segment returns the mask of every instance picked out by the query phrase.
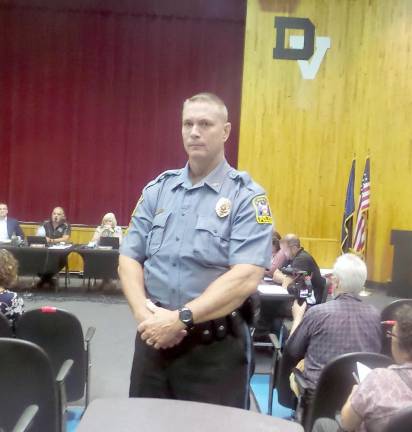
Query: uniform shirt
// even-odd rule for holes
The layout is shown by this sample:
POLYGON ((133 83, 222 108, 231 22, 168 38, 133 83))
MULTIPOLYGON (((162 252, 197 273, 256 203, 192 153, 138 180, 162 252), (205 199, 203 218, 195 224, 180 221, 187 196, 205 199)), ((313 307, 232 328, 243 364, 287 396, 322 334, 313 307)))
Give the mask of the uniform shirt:
POLYGON ((69 235, 70 237, 71 231, 71 227, 69 226, 71 225, 66 222, 64 222, 59 225, 55 228, 54 227, 51 221, 46 221, 43 225, 45 232, 46 237, 53 239, 60 238, 65 235, 69 235))
POLYGON ((202 294, 210 283, 229 270, 231 266, 238 264, 251 264, 263 267, 270 265, 272 243, 271 239, 272 229, 270 209, 262 188, 251 180, 248 174, 236 171, 224 160, 210 174, 194 186, 190 181, 188 164, 182 170, 168 171, 146 186, 133 214, 130 226, 120 249, 120 254, 133 258, 144 266, 144 278, 147 294, 153 301, 158 302, 165 308, 176 309, 202 294))
POLYGON ((351 399, 351 405, 354 410, 363 420, 362 425, 356 430, 360 432, 382 432, 385 428, 391 417, 398 413, 398 411, 412 405, 412 386, 406 382, 412 383, 412 363, 406 363, 401 365, 392 365, 387 368, 378 368, 371 371, 361 383, 351 399), (405 374, 408 378, 402 378, 401 373, 405 374))
POLYGON ((354 294, 345 293, 338 296, 334 300, 312 307, 305 313, 302 321, 288 340, 285 346, 286 353, 295 365, 304 357, 304 377, 308 380, 310 388, 315 388, 322 368, 332 359, 339 355, 352 352, 374 352, 379 353, 381 349, 381 334, 380 315, 374 307, 365 304, 354 294))

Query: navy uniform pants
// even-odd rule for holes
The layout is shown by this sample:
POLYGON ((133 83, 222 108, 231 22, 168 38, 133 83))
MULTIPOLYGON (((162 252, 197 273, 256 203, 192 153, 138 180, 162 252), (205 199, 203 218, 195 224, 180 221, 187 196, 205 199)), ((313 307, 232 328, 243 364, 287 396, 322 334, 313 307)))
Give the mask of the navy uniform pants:
POLYGON ((249 383, 252 371, 252 345, 249 329, 243 321, 235 333, 230 330, 223 339, 219 340, 202 341, 200 331, 187 335, 179 345, 173 348, 156 350, 140 339, 140 333, 136 334, 135 349, 131 377, 129 397, 146 397, 185 400, 210 403, 241 408, 249 409, 249 383))

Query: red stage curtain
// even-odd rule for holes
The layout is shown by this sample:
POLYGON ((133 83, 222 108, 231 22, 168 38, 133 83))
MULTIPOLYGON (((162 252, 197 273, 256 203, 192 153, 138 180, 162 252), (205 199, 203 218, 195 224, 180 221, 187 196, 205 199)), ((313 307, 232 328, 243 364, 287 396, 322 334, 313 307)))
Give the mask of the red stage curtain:
POLYGON ((47 218, 55 205, 63 205, 71 223, 98 224, 106 211, 115 211, 119 223, 126 224, 144 185, 163 170, 181 167, 185 163, 180 134, 181 105, 185 98, 199 91, 213 91, 227 102, 233 127, 232 135, 227 147, 227 157, 232 164, 236 164, 243 52, 245 5, 243 0, 125 1, 70 0, 64 1, 21 0, 0 6, 0 201, 8 202, 10 215, 26 221, 39 221, 47 218))

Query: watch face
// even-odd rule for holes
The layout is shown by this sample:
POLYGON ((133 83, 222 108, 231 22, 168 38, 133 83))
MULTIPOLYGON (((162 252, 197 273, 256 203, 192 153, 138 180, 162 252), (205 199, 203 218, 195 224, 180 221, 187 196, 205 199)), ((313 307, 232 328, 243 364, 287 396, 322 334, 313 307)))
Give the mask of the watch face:
POLYGON ((180 312, 180 318, 182 322, 187 323, 185 322, 190 322, 192 319, 192 312, 188 309, 182 309, 180 312))

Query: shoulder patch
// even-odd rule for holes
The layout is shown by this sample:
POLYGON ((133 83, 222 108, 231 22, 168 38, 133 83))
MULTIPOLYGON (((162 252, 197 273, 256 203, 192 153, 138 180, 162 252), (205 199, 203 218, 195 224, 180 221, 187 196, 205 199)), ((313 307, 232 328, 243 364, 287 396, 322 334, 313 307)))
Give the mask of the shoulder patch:
POLYGON ((253 198, 252 202, 255 209, 256 219, 256 221, 260 224, 272 224, 272 216, 269 204, 268 198, 264 195, 260 195, 253 198))

